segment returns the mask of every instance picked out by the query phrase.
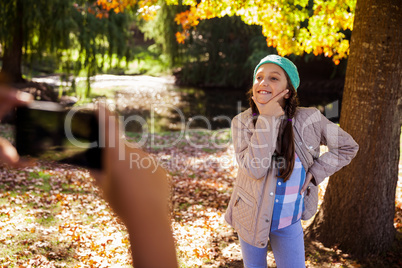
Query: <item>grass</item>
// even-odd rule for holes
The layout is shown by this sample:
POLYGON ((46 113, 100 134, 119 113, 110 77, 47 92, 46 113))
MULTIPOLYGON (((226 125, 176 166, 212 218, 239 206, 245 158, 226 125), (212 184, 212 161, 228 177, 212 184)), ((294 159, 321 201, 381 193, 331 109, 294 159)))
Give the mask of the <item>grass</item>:
MULTIPOLYGON (((115 53, 111 57, 107 54, 97 56, 97 66, 102 66, 102 68, 97 70, 97 74, 134 75, 144 75, 157 76, 170 75, 172 72, 169 63, 168 57, 162 53, 157 45, 146 45, 140 46, 136 45, 133 49, 132 54, 136 56, 127 62, 126 58, 119 59, 115 53)), ((100 97, 113 98, 115 91, 119 89, 118 87, 106 88, 91 88, 90 96, 86 96, 87 86, 87 69, 81 69, 78 73, 74 74, 74 78, 77 79, 75 85, 62 86, 59 91, 59 96, 65 94, 76 97, 80 100, 77 104, 82 104, 91 103, 92 99, 100 97)), ((40 58, 35 58, 31 64, 23 69, 23 77, 29 81, 34 77, 47 75, 51 74, 60 76, 62 80, 67 76, 66 71, 62 68, 67 65, 67 56, 62 56, 61 60, 56 58, 53 54, 44 55, 40 58), (63 64, 58 65, 59 61, 63 64)), ((72 61, 79 59, 79 49, 69 49, 72 61)), ((0 60, 0 65, 3 63, 0 60)))
MULTIPOLYGON (((49 217, 42 214, 35 214, 29 213, 33 210, 28 205, 27 208, 18 210, 16 205, 9 206, 16 211, 12 215, 12 219, 17 219, 17 221, 11 221, 13 226, 17 224, 18 229, 13 231, 12 229, 2 228, 6 235, 1 237, 2 242, 0 246, 0 264, 6 265, 10 263, 18 264, 19 263, 29 262, 34 256, 44 256, 49 260, 60 265, 67 262, 71 265, 78 263, 73 259, 74 250, 70 247, 69 243, 61 242, 58 234, 53 233, 44 235, 46 234, 40 230, 52 229, 51 227, 60 225, 62 220, 54 218, 52 214, 54 211, 48 213, 49 217), (60 263, 56 260, 63 261, 60 263)), ((46 209, 42 207, 38 207, 36 210, 46 209)), ((1 222, 7 221, 2 217, 1 222)))
POLYGON ((34 266, 40 263, 42 267, 82 267, 81 265, 95 265, 97 258, 103 257, 110 260, 109 265, 119 262, 126 266, 130 264, 130 257, 127 250, 120 255, 122 248, 127 249, 127 243, 121 247, 121 242, 127 240, 125 227, 115 222, 115 218, 105 202, 100 196, 98 189, 94 187, 93 181, 86 172, 67 165, 60 165, 46 161, 28 170, 8 170, 0 166, 0 172, 8 174, 0 178, 0 242, 0 266, 19 265, 29 265, 34 266), (115 241, 116 245, 101 245, 107 236, 115 237, 110 241, 115 241), (114 227, 113 231, 107 231, 110 225, 114 227), (119 252, 119 256, 115 257, 113 252, 119 252), (106 249, 110 256, 104 256, 106 249), (90 252, 89 256, 84 252, 90 252))

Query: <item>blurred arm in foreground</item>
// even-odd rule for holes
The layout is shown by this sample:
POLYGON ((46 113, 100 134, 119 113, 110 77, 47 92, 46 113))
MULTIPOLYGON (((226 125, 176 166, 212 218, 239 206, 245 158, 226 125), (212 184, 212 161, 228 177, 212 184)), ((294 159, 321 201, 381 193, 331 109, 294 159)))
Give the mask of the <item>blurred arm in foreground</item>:
POLYGON ((103 171, 91 171, 104 193, 105 197, 111 206, 124 222, 129 233, 134 267, 150 267, 154 268, 161 267, 166 268, 177 267, 176 251, 168 214, 168 183, 165 170, 158 166, 152 157, 140 149, 128 145, 122 137, 121 125, 116 118, 104 105, 100 104, 98 113, 101 136, 104 142, 103 151, 103 171))
MULTIPOLYGON (((99 105, 99 124, 104 138, 103 155, 103 171, 92 171, 92 175, 96 178, 111 206, 125 223, 129 233, 134 265, 135 268, 149 267, 156 268, 161 267, 166 268, 177 267, 175 247, 168 214, 168 184, 165 172, 150 155, 137 148, 130 148, 121 137, 121 126, 112 113, 105 106, 99 105)), ((33 99, 30 94, 18 91, 8 87, 0 85, 0 119, 15 107, 28 104, 33 99)), ((21 160, 14 146, 7 140, 0 137, 0 162, 15 167, 25 166, 25 161, 21 160)))

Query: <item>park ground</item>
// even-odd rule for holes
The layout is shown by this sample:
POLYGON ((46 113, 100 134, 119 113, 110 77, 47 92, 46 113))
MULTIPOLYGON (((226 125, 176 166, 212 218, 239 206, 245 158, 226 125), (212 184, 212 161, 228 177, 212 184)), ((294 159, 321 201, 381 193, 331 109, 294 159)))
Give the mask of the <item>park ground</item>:
MULTIPOLYGON (((0 168, 0 267, 110 267, 114 265, 121 267, 132 267, 127 230, 102 197, 102 193, 95 185, 87 170, 48 160, 40 160, 32 167, 21 169, 10 169, 4 166, 0 168)), ((208 147, 196 148, 190 144, 190 140, 182 140, 173 146, 163 149, 161 145, 171 143, 177 139, 177 133, 172 132, 157 134, 156 139, 159 143, 144 148, 166 165, 172 185, 172 228, 176 242, 177 254, 180 267, 243 267, 237 234, 225 222, 223 217, 230 195, 237 169, 233 162, 233 147, 230 143, 220 148, 213 144, 208 147)), ((327 248, 317 241, 306 241, 306 267, 402 267, 402 162, 400 162, 396 203, 395 226, 398 231, 396 241, 389 252, 360 261, 336 248, 327 248)), ((205 131, 194 131, 191 135, 191 144, 208 144, 214 132, 205 131)), ((225 144, 229 137, 229 129, 215 134, 217 144, 225 144)), ((0 134, 12 140, 12 127, 8 125, 0 125, 0 134)), ((272 253, 268 254, 269 267, 276 267, 272 253)), ((322 201, 326 186, 326 182, 320 186, 320 201, 322 201)), ((303 222, 305 228, 311 222, 303 222)))

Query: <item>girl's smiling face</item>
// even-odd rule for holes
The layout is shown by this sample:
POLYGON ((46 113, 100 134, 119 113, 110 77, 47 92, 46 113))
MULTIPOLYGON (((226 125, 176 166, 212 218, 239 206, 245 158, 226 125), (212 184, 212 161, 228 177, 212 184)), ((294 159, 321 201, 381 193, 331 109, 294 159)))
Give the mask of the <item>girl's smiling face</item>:
MULTIPOLYGON (((288 82, 284 71, 281 67, 275 64, 271 63, 267 63, 260 66, 256 73, 254 82, 253 87, 253 96, 259 103, 264 104, 266 103, 282 91, 287 89, 288 82)), ((279 100, 279 104, 283 107, 285 106, 285 98, 289 98, 289 93, 284 96, 279 100)))

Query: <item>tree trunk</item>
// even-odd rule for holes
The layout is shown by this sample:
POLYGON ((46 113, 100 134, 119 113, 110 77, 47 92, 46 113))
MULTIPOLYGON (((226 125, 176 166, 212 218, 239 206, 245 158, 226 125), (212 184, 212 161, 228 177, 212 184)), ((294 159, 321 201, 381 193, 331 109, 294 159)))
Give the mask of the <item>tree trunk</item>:
POLYGON ((0 75, 2 82, 15 83, 23 82, 25 81, 22 77, 21 67, 22 61, 23 32, 23 4, 21 0, 17 0, 16 5, 16 13, 14 26, 14 30, 13 41, 6 44, 4 48, 2 67, 0 75))
POLYGON ((335 246, 358 257, 364 257, 370 254, 376 254, 387 250, 391 245, 395 236, 395 230, 393 224, 395 209, 395 194, 397 185, 402 113, 400 109, 402 98, 401 86, 402 82, 401 50, 402 46, 402 12, 400 0, 358 0, 351 43, 350 54, 348 62, 340 122, 341 127, 353 136, 360 147, 358 154, 352 163, 331 177, 328 185, 323 203, 312 224, 307 231, 307 235, 317 239, 327 246, 335 246))

